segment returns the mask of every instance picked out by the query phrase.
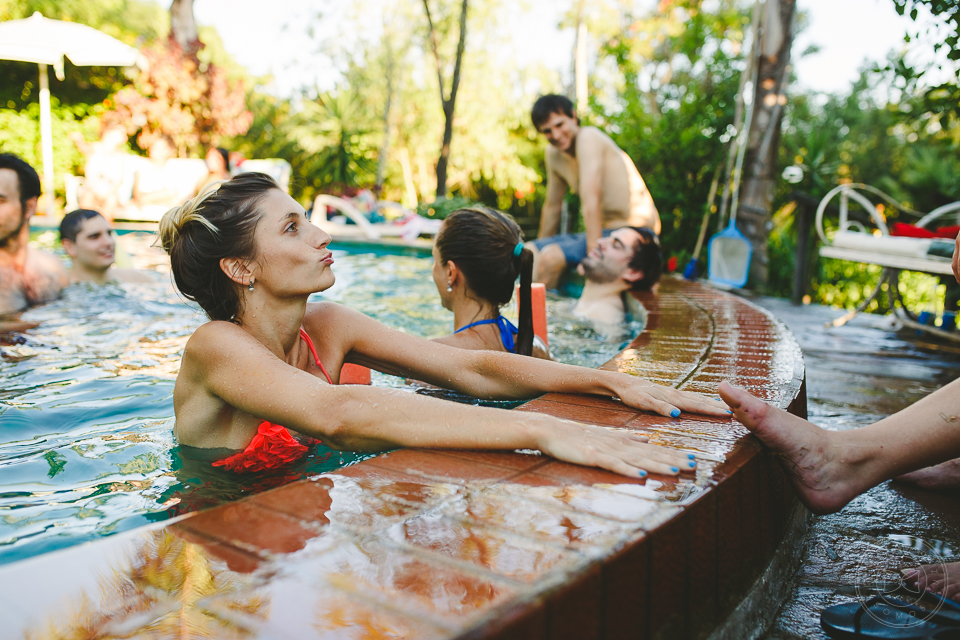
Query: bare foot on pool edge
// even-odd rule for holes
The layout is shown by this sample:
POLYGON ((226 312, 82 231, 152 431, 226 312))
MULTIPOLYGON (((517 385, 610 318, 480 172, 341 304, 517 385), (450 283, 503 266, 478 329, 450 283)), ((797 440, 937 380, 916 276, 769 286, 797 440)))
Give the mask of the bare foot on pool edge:
MULTIPOLYGON (((929 467, 899 476, 894 480, 913 483, 921 488, 942 491, 951 490, 955 491, 960 490, 960 459, 954 459, 935 466, 929 467)), ((958 569, 958 578, 960 578, 960 569, 958 569)))
POLYGON ((929 591, 960 602, 960 562, 951 563, 924 565, 915 568, 901 571, 904 581, 915 586, 919 589, 929 591))
POLYGON ((720 395, 733 411, 737 419, 764 443, 781 461, 801 501, 813 512, 823 514, 839 511, 852 499, 868 488, 854 485, 857 474, 857 466, 841 460, 830 440, 837 436, 822 429, 810 422, 786 412, 756 398, 744 390, 722 382, 719 388, 720 395))

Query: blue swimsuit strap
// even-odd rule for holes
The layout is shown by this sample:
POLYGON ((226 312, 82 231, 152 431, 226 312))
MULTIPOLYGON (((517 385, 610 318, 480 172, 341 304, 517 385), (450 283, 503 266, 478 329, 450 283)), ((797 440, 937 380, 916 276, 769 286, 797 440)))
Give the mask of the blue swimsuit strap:
POLYGON ((515 350, 515 344, 514 335, 518 333, 518 329, 507 319, 501 315, 494 319, 481 320, 465 326, 453 333, 459 333, 476 326, 496 323, 498 326, 502 343, 507 351, 513 353, 515 350))

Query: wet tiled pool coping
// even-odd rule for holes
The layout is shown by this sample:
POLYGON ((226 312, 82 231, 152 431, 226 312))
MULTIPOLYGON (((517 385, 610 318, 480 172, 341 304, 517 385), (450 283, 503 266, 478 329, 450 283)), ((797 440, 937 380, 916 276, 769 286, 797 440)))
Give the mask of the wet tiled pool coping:
MULTIPOLYGON (((594 424, 645 431, 651 440, 697 453, 699 469, 676 480, 657 476, 638 481, 525 453, 399 450, 312 480, 300 481, 226 505, 1 568, 0 618, 15 638, 58 633, 72 637, 243 638, 675 638, 708 636, 733 610, 773 558, 796 511, 797 501, 778 465, 736 421, 692 418, 668 419, 629 410, 614 400, 551 393, 516 410, 537 411, 594 424)), ((647 329, 606 367, 641 375, 660 383, 715 395, 718 383, 725 378, 798 415, 806 415, 803 360, 797 342, 779 321, 748 302, 697 284, 668 279, 642 300, 648 311, 647 329)))

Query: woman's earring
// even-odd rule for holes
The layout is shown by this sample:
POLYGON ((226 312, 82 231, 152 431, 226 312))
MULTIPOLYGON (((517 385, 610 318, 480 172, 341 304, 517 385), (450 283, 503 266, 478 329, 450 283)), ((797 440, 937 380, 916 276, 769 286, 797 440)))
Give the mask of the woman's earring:
POLYGON ((248 290, 252 292, 253 290, 254 292, 254 279, 251 278, 251 279, 248 286, 248 290))
POLYGON ((453 290, 452 285, 449 281, 446 288, 447 293, 448 292, 452 292, 453 290))

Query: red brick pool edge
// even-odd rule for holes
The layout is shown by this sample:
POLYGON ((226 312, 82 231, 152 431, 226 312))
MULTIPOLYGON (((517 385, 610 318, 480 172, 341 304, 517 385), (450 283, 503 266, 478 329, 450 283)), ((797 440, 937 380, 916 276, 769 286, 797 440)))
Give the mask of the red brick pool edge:
MULTIPOLYGON (((547 413, 593 424, 644 431, 653 441, 697 454, 697 474, 632 480, 602 471, 562 463, 532 453, 401 450, 309 480, 299 481, 240 501, 0 568, 0 619, 5 621, 4 637, 179 638, 695 638, 729 634, 729 620, 751 619, 744 596, 766 583, 779 551, 793 545, 791 524, 797 521, 798 503, 780 467, 736 421, 692 418, 668 419, 634 411, 606 398, 550 394, 516 409, 547 413)), ((606 366, 662 383, 714 395, 720 380, 728 380, 797 415, 806 416, 803 360, 795 338, 772 315, 740 299, 697 284, 667 278, 656 292, 641 299, 648 312, 646 330, 606 366)))

